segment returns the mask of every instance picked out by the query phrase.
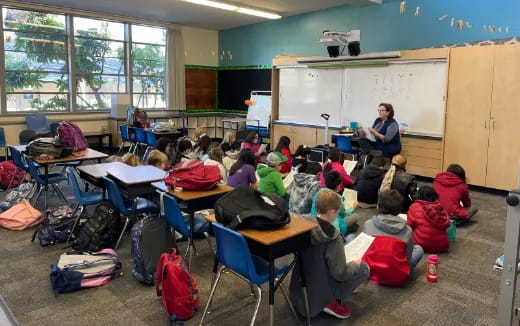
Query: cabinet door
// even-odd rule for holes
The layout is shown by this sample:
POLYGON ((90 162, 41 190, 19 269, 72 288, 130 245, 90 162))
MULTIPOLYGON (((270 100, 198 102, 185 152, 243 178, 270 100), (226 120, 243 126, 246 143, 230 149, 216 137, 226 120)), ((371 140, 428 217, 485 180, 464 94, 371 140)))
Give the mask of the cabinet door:
POLYGON ((271 140, 271 149, 275 150, 274 149, 277 144, 280 137, 283 136, 287 136, 291 139, 292 131, 292 126, 274 124, 273 126, 273 130, 271 140))
POLYGON ((519 114, 520 96, 519 86, 520 80, 520 44, 514 44, 512 45, 504 45, 496 47, 494 66, 494 74, 491 115, 490 123, 491 127, 489 140, 487 174, 486 179, 486 186, 499 189, 510 190, 517 186, 520 159, 519 126, 518 118, 519 114))
POLYGON ((294 127, 294 135, 291 141, 291 153, 295 154, 294 153, 298 146, 302 144, 309 146, 316 146, 316 127, 294 127))
POLYGON ((491 98, 493 83, 494 46, 454 48, 450 51, 448 95, 446 115, 443 168, 446 169, 449 164, 456 163, 462 165, 471 184, 484 186, 486 182, 487 154, 488 147, 491 98))

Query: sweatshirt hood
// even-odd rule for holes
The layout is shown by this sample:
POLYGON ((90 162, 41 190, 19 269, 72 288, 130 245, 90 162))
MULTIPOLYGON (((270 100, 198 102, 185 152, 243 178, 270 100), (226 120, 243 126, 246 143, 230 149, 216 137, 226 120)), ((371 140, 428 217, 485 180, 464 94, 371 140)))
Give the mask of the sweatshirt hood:
POLYGON ((440 228, 444 226, 447 222, 447 213, 443 208, 438 201, 434 202, 430 202, 420 200, 416 201, 422 206, 423 213, 426 218, 430 223, 436 227, 440 228))
POLYGON ((438 173, 435 178, 435 182, 436 181, 443 186, 447 187, 451 187, 456 186, 462 184, 464 184, 464 182, 461 178, 454 174, 450 172, 441 172, 443 173, 438 173))
POLYGON ((396 234, 401 232, 407 226, 406 222, 400 217, 388 214, 378 214, 372 218, 374 224, 377 228, 386 233, 392 234, 396 234))
POLYGON ((383 169, 379 167, 372 165, 368 165, 364 173, 364 176, 369 179, 379 178, 382 175, 386 173, 386 170, 383 169))
POLYGON ((319 225, 311 230, 311 241, 313 245, 317 245, 329 242, 334 240, 339 237, 339 233, 335 227, 330 223, 315 216, 310 214, 300 216, 319 225))
POLYGON ((302 188, 307 188, 312 185, 318 183, 316 176, 311 174, 302 173, 298 173, 294 175, 293 183, 295 187, 302 188))
POLYGON ((264 178, 265 177, 271 173, 274 172, 276 172, 276 170, 272 168, 265 165, 260 165, 260 163, 257 167, 257 172, 260 178, 264 178))

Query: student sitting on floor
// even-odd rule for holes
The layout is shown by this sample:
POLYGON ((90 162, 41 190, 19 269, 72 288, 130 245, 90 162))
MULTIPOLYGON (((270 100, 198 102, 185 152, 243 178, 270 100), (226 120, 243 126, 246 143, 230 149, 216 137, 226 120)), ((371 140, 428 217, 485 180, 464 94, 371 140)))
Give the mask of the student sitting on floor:
POLYGON ((403 241, 406 245, 405 256, 412 271, 423 256, 423 251, 422 247, 418 245, 414 245, 412 238, 413 233, 412 230, 402 218, 397 215, 402 211, 403 199, 398 190, 380 191, 377 209, 378 214, 365 222, 361 232, 374 236, 382 236, 391 237, 403 241))
POLYGON ((286 197, 286 190, 283 183, 282 178, 280 171, 282 163, 287 161, 287 158, 278 152, 272 152, 268 154, 266 161, 267 161, 267 166, 263 165, 258 165, 257 172, 260 178, 258 190, 261 192, 272 193, 282 197, 286 197))
POLYGON ((319 176, 322 170, 321 165, 317 162, 304 162, 298 166, 298 173, 294 175, 293 181, 286 191, 289 198, 289 211, 291 215, 297 215, 308 214, 311 212, 312 202, 315 195, 320 189, 319 176))
POLYGON ((411 205, 417 198, 417 183, 415 177, 406 172, 407 159, 402 155, 398 154, 398 155, 393 156, 390 167, 383 180, 379 191, 397 190, 401 195, 403 199, 403 205, 400 213, 406 213, 411 205))
POLYGON ((121 162, 123 162, 121 157, 117 155, 112 155, 108 157, 105 160, 106 163, 121 162))
POLYGON ((411 205, 407 215, 407 224, 413 229, 413 239, 414 243, 421 246, 425 252, 431 253, 444 252, 448 250, 450 245, 446 230, 452 224, 446 211, 440 204, 438 200, 438 195, 432 187, 428 186, 421 186, 418 191, 418 199, 411 205))
POLYGON ((198 127, 195 131, 193 136, 191 139, 192 146, 194 146, 199 142, 201 137, 205 135, 206 135, 206 128, 204 127, 198 127))
POLYGON ((279 139, 278 143, 274 151, 279 152, 288 159, 281 165, 280 173, 282 174, 286 174, 290 172, 292 167, 292 155, 289 148, 291 142, 289 137, 285 136, 281 136, 279 139))
POLYGON ((220 146, 226 156, 229 156, 235 159, 236 159, 238 150, 239 150, 240 146, 236 141, 236 136, 234 132, 232 131, 227 131, 220 146))
POLYGON ((354 188, 357 192, 357 199, 361 208, 369 208, 377 206, 378 195, 380 187, 386 171, 383 167, 384 161, 382 156, 376 156, 371 159, 369 164, 365 165, 357 176, 354 184, 354 188))
POLYGON ((178 143, 173 162, 174 165, 178 163, 191 160, 189 156, 192 150, 192 144, 190 140, 186 139, 180 139, 178 143))
POLYGON ((258 186, 256 177, 255 172, 255 157, 253 153, 248 149, 242 149, 239 154, 236 163, 233 164, 229 171, 228 181, 228 185, 235 188, 241 186, 250 186, 256 189, 258 186))
POLYGON ((354 183, 352 179, 347 173, 342 165, 341 154, 338 148, 332 148, 329 152, 329 161, 323 164, 323 173, 320 178, 320 183, 322 188, 326 187, 325 186, 325 182, 324 175, 332 171, 336 171, 340 174, 341 178, 341 182, 338 188, 338 193, 342 194, 344 189, 344 188, 348 188, 352 187, 354 183))
POLYGON ((294 157, 292 160, 292 167, 296 167, 304 162, 308 161, 310 157, 311 151, 310 147, 308 147, 305 145, 299 145, 295 152, 294 157))
POLYGON ((151 150, 148 156, 147 163, 149 165, 150 165, 154 166, 162 170, 167 170, 168 166, 168 159, 167 155, 162 152, 158 150, 151 150))
POLYGON ((189 156, 193 159, 203 160, 204 161, 207 159, 209 150, 211 143, 211 138, 206 135, 202 135, 196 145, 193 147, 193 151, 192 152, 189 156))
POLYGON ((242 144, 242 148, 246 148, 251 150, 255 156, 256 165, 257 164, 259 163, 261 158, 264 153, 264 149, 259 142, 259 136, 257 132, 251 131, 247 136, 242 144))
POLYGON ((155 148, 156 146, 156 149, 162 152, 168 156, 168 160, 171 162, 173 156, 172 153, 172 141, 170 138, 164 137, 162 137, 158 139, 155 148))
POLYGON ((303 263, 303 271, 306 282, 310 316, 314 317, 322 311, 338 318, 344 319, 350 317, 350 309, 341 304, 348 299, 359 285, 368 279, 370 272, 367 264, 360 261, 346 263, 346 259, 343 239, 331 223, 337 218, 338 212, 343 205, 336 192, 327 189, 320 191, 316 199, 317 214, 306 217, 319 225, 311 231, 311 238, 312 246, 301 251, 297 265, 293 270, 290 286, 290 297, 298 312, 305 316, 305 306, 304 295, 301 281, 301 267, 299 263, 303 263))
POLYGON ((211 148, 211 149, 208 156, 209 156, 208 160, 206 160, 204 164, 207 165, 215 165, 219 168, 220 174, 222 178, 222 183, 227 184, 227 172, 223 164, 223 159, 224 153, 220 147, 218 146, 211 148))
MULTIPOLYGON (((353 217, 347 221, 347 217, 352 215, 355 209, 354 207, 347 209, 342 205, 338 212, 337 219, 332 222, 332 225, 339 231, 342 236, 347 236, 349 223, 351 225, 355 224, 356 217, 353 217)), ((325 183, 326 187, 322 189, 315 194, 312 200, 311 212, 312 216, 317 214, 316 203, 316 198, 320 192, 326 189, 331 190, 337 192, 341 184, 341 178, 340 174, 336 171, 331 171, 324 176, 325 183)), ((344 198, 339 193, 337 194, 343 204, 344 198)), ((348 239, 348 243, 356 236, 352 234, 348 239)), ((323 178, 323 172, 321 176, 323 178)))
POLYGON ((122 162, 130 166, 134 167, 142 165, 140 161, 138 156, 132 153, 126 153, 122 158, 122 162))
POLYGON ((466 182, 465 170, 458 164, 450 164, 447 169, 447 171, 437 174, 433 183, 433 187, 438 194, 440 204, 445 208, 447 212, 454 221, 456 225, 459 225, 466 222, 477 213, 478 209, 474 207, 471 207, 471 200, 469 194, 469 189, 466 182))

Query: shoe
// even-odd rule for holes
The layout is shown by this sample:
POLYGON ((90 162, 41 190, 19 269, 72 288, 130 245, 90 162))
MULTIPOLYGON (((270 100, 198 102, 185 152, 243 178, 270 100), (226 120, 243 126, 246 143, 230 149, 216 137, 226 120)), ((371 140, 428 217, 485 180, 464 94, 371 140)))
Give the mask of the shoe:
POLYGON ((322 311, 333 316, 337 318, 344 319, 350 317, 351 312, 349 308, 345 307, 339 303, 335 301, 327 305, 322 311))

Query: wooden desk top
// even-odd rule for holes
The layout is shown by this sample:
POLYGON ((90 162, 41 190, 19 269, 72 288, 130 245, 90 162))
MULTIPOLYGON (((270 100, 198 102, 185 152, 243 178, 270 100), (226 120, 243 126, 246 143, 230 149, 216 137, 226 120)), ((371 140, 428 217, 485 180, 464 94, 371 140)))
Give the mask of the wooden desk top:
POLYGON ((155 182, 151 185, 162 191, 167 191, 171 195, 182 201, 187 201, 209 197, 214 195, 223 194, 230 191, 235 188, 225 185, 221 184, 217 184, 215 188, 209 190, 203 191, 189 191, 185 190, 178 192, 172 190, 167 187, 163 181, 159 182, 155 182))
POLYGON ((104 153, 93 150, 93 149, 88 148, 82 151, 75 152, 68 156, 51 160, 47 160, 35 159, 36 162, 40 164, 50 164, 67 162, 74 161, 81 161, 93 159, 100 159, 108 157, 108 155, 104 153))
POLYGON ((132 167, 124 164, 122 165, 112 166, 107 169, 107 173, 117 179, 123 183, 128 185, 144 183, 149 183, 161 180, 165 177, 167 172, 153 166, 142 166, 132 167))
MULTIPOLYGON (((291 216, 291 222, 283 227, 278 229, 272 230, 243 229, 236 230, 249 239, 255 241, 264 245, 269 246, 279 242, 298 235, 309 231, 318 226, 316 224, 299 217, 291 216)), ((210 215, 205 218, 210 222, 216 222, 215 215, 210 215)))
POLYGON ((103 163, 99 164, 87 165, 78 166, 77 169, 84 173, 85 173, 91 176, 96 179, 99 179, 107 175, 107 169, 111 167, 116 168, 122 165, 127 165, 121 162, 113 162, 111 163, 103 163))
POLYGON ((162 131, 151 131, 156 135, 163 135, 178 134, 182 133, 182 131, 177 129, 178 130, 162 131))

